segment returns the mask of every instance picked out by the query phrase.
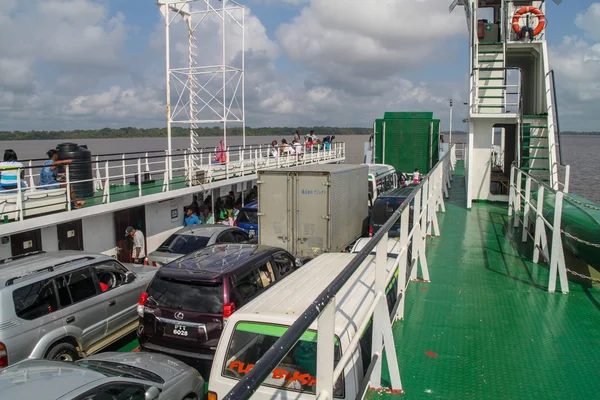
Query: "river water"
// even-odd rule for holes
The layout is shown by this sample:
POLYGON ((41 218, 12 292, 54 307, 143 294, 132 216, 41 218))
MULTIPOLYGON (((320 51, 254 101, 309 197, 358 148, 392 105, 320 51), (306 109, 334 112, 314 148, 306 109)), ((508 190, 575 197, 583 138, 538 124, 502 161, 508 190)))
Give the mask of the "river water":
MULTIPOLYGON (((565 136, 561 138, 562 142, 563 162, 571 165, 571 192, 575 193, 600 204, 600 167, 600 136, 565 136)), ((134 138, 132 139, 88 139, 78 142, 82 144, 86 144, 94 155, 103 154, 142 151, 163 150, 167 148, 166 138, 134 138)), ((45 158, 46 151, 57 146, 61 141, 34 140, 36 141, 18 141, 4 142, 4 147, 14 149, 21 160, 45 158)), ((336 138, 337 140, 346 142, 347 158, 347 163, 361 163, 363 159, 363 143, 368 140, 368 136, 356 135, 349 135, 336 138)), ((286 137, 289 142, 292 138, 288 135, 279 137, 265 136, 251 136, 246 139, 246 144, 267 144, 274 140, 280 141, 282 137, 286 137)), ((189 147, 189 138, 178 137, 173 139, 173 149, 181 149, 189 147)), ((221 138, 215 137, 204 137, 200 139, 202 147, 212 147, 217 145, 221 138)), ((466 135, 456 134, 453 138, 453 143, 466 143, 466 135)), ((229 137, 228 145, 237 145, 242 144, 242 137, 229 137)))

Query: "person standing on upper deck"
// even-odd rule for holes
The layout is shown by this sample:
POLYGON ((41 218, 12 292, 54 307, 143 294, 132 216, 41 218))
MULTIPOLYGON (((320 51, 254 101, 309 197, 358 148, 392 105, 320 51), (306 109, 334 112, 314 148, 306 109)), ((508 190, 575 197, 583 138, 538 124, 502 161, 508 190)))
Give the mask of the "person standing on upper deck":
POLYGON ((300 142, 300 133, 298 129, 297 129, 295 133, 294 138, 293 140, 297 142, 300 142))
POLYGON ((129 225, 126 229, 126 237, 131 237, 133 241, 132 252, 132 258, 134 263, 140 263, 140 259, 144 260, 145 256, 145 239, 143 233, 139 230, 136 229, 129 225))

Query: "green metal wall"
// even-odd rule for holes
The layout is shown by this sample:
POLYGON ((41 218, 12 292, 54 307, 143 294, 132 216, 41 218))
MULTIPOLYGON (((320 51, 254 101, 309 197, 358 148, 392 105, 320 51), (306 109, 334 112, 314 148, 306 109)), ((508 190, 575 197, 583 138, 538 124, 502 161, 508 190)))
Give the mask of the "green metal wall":
POLYGON ((412 172, 416 167, 423 173, 429 173, 430 165, 434 165, 438 160, 438 144, 439 120, 433 120, 433 112, 385 112, 383 119, 376 119, 375 124, 375 162, 389 164, 395 167, 398 172, 412 172), (385 149, 383 133, 385 125, 385 149))

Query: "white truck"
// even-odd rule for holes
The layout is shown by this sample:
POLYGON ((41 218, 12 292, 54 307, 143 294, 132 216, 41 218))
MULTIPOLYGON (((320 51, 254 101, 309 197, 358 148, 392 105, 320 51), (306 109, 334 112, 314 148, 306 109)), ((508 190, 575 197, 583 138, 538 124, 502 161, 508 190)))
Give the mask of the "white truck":
POLYGON ((310 258, 326 252, 341 252, 368 230, 368 165, 328 164, 325 165, 309 165, 258 172, 258 215, 260 244, 283 248, 300 258, 310 258))

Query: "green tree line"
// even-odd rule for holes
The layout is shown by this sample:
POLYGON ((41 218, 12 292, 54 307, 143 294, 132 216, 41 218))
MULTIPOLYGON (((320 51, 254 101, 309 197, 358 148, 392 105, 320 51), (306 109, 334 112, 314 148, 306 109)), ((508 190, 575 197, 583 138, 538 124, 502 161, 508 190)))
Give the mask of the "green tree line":
MULTIPOLYGON (((125 127, 117 129, 107 128, 96 130, 47 131, 0 131, 0 140, 8 141, 19 140, 42 140, 65 139, 133 138, 166 137, 166 128, 146 128, 125 127)), ((319 137, 331 135, 339 136, 348 135, 367 135, 372 132, 372 128, 365 128, 353 127, 347 128, 319 126, 315 127, 270 127, 256 128, 246 127, 246 136, 292 136, 297 128, 302 135, 308 134, 312 128, 319 137)), ((215 126, 199 128, 194 131, 200 136, 222 136, 222 127, 215 126)), ((172 127, 172 137, 189 137, 189 129, 181 127, 172 127)), ((229 136, 242 136, 242 127, 233 127, 227 130, 229 136)))

